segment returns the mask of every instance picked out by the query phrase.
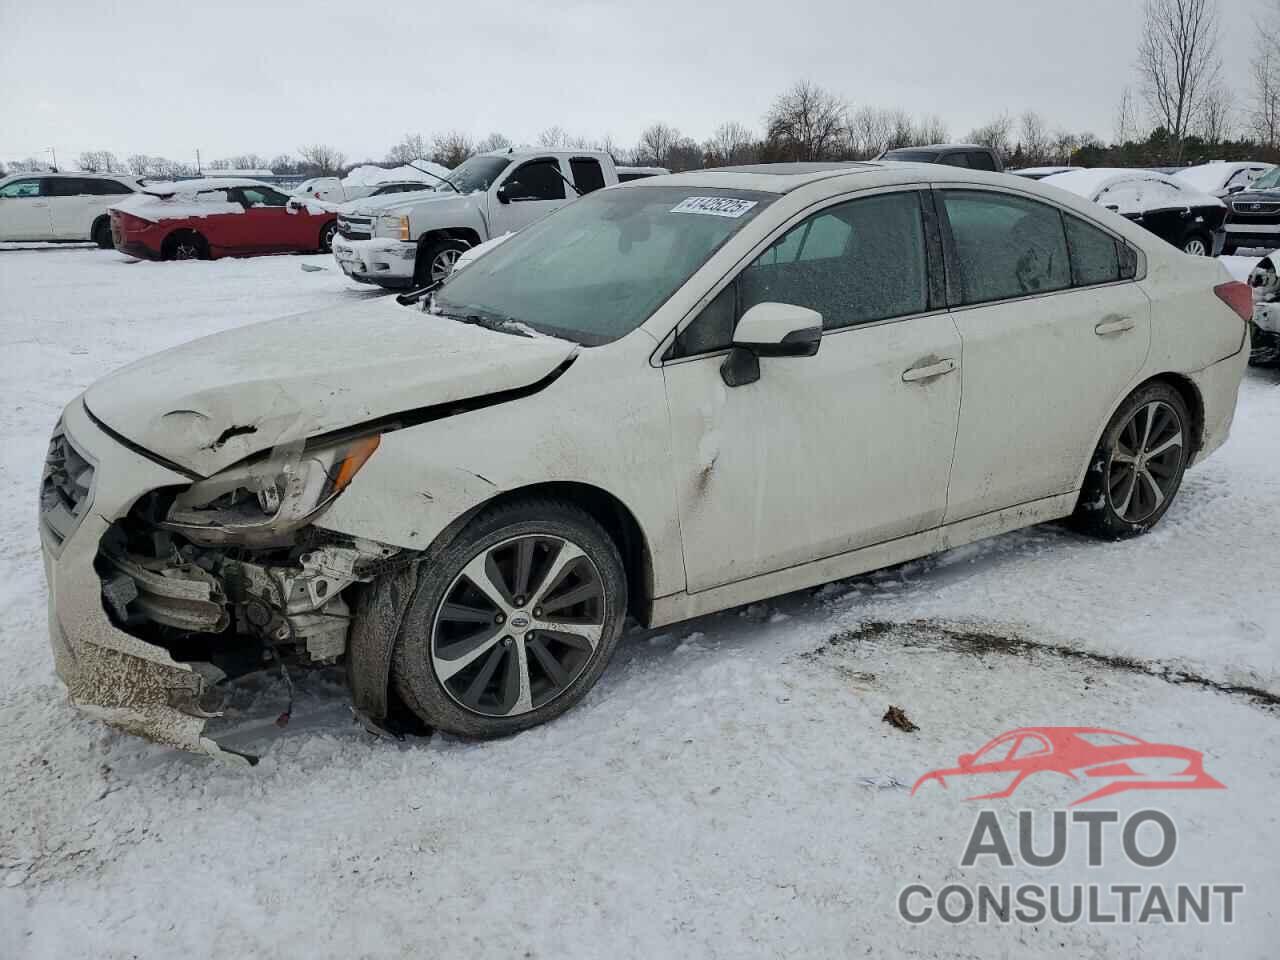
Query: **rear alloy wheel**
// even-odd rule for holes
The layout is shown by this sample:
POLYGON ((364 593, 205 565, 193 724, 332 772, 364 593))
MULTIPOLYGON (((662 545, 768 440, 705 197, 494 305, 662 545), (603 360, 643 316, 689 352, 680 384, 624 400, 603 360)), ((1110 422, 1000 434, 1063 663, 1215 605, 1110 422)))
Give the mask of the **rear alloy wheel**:
POLYGON ((1073 519, 1087 532, 1113 539, 1135 535, 1150 529, 1165 513, 1179 489, 1191 451, 1190 417, 1181 395, 1168 384, 1156 383, 1138 390, 1125 401, 1108 426, 1091 463, 1073 519))
POLYGON ((485 737, 506 735, 551 719, 581 699, 607 665, 619 637, 626 606, 626 579, 616 546, 594 519, 574 506, 556 501, 533 500, 480 515, 446 548, 436 562, 424 564, 418 590, 397 643, 394 665, 396 687, 405 703, 428 725, 454 733, 485 737))
POLYGON ((193 231, 181 231, 166 238, 163 248, 164 260, 195 260, 208 258, 207 244, 201 235, 193 231))
POLYGON ((93 228, 92 237, 93 242, 101 249, 114 249, 114 243, 110 223, 108 219, 104 217, 99 220, 93 228))
POLYGON ((329 253, 332 249, 332 244, 337 231, 337 226, 336 221, 331 221, 322 228, 320 236, 320 250, 324 253, 329 253))
POLYGON ((1193 234, 1184 239, 1183 251, 1189 255, 1205 257, 1210 255, 1210 245, 1207 239, 1201 234, 1193 234))

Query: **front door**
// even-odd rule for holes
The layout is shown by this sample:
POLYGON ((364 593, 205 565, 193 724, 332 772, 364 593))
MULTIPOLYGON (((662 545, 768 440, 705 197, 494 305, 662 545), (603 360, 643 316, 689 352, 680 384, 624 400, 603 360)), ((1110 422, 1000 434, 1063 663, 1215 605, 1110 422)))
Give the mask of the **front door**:
POLYGON ((38 176, 12 181, 0 188, 0 241, 46 241, 52 238, 49 200, 42 187, 49 181, 38 176))
POLYGON ((931 259, 937 269, 937 248, 925 242, 921 194, 912 189, 835 203, 794 225, 730 282, 677 338, 663 366, 672 431, 672 459, 690 593, 935 528, 944 515, 960 402, 960 339, 949 315, 938 310, 943 294, 930 280, 931 259), (719 372, 737 318, 753 305, 765 301, 794 303, 822 313, 825 332, 817 355, 803 358, 763 358, 758 382, 730 389, 719 372))
POLYGON ((953 315, 964 344, 963 399, 946 519, 948 523, 1047 497, 1074 492, 1104 421, 1147 359, 1150 332, 1150 301, 1132 279, 1135 261, 1125 243, 1094 224, 1048 205, 1016 194, 957 188, 936 191, 953 235, 953 315))
POLYGON ((314 219, 303 211, 289 210, 287 196, 267 186, 235 187, 229 193, 231 200, 242 204, 245 208, 244 215, 224 217, 225 247, 247 251, 262 250, 274 250, 286 251, 319 249, 319 227, 313 227, 314 219))
POLYGON ((567 188, 560 162, 556 157, 544 157, 527 161, 514 168, 495 187, 489 207, 491 215, 491 235, 495 236, 517 231, 551 213, 568 202, 567 188), (501 191, 505 202, 497 197, 497 190, 501 191))

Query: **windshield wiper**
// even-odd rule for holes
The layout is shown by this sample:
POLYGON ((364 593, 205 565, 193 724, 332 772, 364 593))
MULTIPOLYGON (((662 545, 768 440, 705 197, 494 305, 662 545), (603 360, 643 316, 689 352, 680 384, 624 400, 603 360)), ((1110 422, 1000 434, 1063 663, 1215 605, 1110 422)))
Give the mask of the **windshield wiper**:
POLYGON ((457 313, 442 311, 438 314, 460 322, 479 326, 499 332, 524 337, 532 337, 530 333, 522 328, 514 318, 487 311, 478 311, 473 308, 460 308, 466 311, 457 313))
POLYGON ((456 193, 461 193, 457 186, 451 181, 432 172, 432 171, 416 166, 415 162, 411 160, 407 164, 414 169, 424 173, 443 183, 448 185, 456 193))

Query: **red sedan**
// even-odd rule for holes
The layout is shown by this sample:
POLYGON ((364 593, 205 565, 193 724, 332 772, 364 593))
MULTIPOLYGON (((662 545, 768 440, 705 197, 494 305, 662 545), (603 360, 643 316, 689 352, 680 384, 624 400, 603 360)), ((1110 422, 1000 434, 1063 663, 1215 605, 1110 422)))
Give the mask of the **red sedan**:
POLYGON ((328 252, 337 226, 334 212, 308 208, 306 204, 289 206, 287 196, 270 186, 253 180, 233 178, 209 178, 148 186, 110 209, 113 245, 124 253, 147 259, 201 259, 280 252, 328 252))

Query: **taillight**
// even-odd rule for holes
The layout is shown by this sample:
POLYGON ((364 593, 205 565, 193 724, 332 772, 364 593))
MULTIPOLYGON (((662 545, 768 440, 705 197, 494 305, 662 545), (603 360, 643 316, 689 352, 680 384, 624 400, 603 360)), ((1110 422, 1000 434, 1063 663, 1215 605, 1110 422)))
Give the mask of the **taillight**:
POLYGON ((1253 298, 1251 289, 1246 284, 1236 281, 1232 281, 1214 286, 1214 293, 1226 304, 1243 320, 1247 322, 1251 320, 1253 315, 1253 298))

